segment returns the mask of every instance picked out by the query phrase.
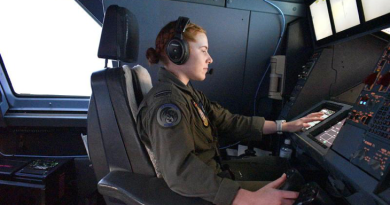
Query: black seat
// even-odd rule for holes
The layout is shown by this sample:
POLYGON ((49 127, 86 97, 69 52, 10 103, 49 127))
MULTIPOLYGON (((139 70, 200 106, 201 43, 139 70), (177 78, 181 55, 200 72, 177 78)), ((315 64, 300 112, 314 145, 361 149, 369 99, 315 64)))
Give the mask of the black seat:
MULTIPOLYGON (((104 197, 106 204, 156 204, 211 204, 199 198, 192 198, 184 197, 171 191, 163 179, 157 178, 153 166, 145 148, 138 136, 135 119, 131 111, 129 99, 133 96, 127 96, 127 86, 133 88, 137 106, 143 96, 135 71, 133 76, 132 85, 126 85, 125 72, 121 66, 114 68, 109 68, 93 73, 91 77, 92 94, 88 114, 88 149, 98 183, 98 190, 104 197)), ((138 54, 138 29, 136 17, 126 9, 116 6, 110 6, 106 11, 98 54, 100 58, 116 60, 127 63, 136 62, 138 54)))

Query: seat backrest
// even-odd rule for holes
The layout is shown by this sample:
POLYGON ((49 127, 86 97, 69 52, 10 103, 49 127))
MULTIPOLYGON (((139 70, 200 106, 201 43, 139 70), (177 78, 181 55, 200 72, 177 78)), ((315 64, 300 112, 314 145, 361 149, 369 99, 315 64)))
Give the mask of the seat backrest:
MULTIPOLYGON (((108 172, 115 170, 127 170, 131 172, 153 176, 155 176, 155 172, 145 148, 139 138, 136 129, 136 123, 131 111, 128 101, 127 95, 125 73, 121 67, 109 68, 93 73, 91 78, 92 94, 88 114, 88 147, 97 180, 99 180, 108 174, 108 172)), ((104 21, 98 56, 107 59, 120 60, 124 62, 132 62, 137 59, 138 45, 138 27, 135 17, 126 9, 116 6, 111 6, 107 9, 104 21), (129 43, 129 39, 136 41, 136 46, 129 43), (118 49, 112 49, 112 46, 118 46, 118 49), (136 50, 135 54, 132 52, 132 48, 136 50)))

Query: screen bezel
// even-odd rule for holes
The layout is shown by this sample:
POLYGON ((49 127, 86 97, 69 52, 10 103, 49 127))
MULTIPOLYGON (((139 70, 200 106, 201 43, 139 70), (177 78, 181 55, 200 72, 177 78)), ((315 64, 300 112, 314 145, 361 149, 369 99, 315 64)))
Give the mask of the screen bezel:
POLYGON ((360 24, 340 32, 336 33, 334 21, 333 16, 331 9, 330 0, 326 0, 332 28, 333 35, 330 36, 317 41, 315 35, 314 31, 314 27, 310 10, 310 5, 316 0, 306 0, 306 5, 308 6, 307 13, 310 29, 312 35, 313 45, 317 48, 328 46, 337 43, 349 40, 379 31, 386 28, 390 27, 390 22, 387 20, 390 19, 390 13, 371 20, 369 21, 365 21, 363 9, 361 0, 356 0, 357 6, 358 8, 360 24))

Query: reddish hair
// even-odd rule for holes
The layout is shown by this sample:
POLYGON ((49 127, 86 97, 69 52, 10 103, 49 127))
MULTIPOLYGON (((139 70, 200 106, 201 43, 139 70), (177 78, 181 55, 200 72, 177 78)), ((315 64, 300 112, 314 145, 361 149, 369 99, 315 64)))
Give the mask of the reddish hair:
MULTIPOLYGON (((177 21, 172 21, 162 28, 157 37, 156 40, 155 44, 156 48, 149 48, 146 52, 146 57, 148 60, 149 64, 156 64, 160 62, 158 61, 162 61, 163 64, 167 64, 168 60, 163 53, 165 53, 166 48, 168 41, 172 39, 174 37, 175 33, 175 29, 177 21)), ((186 27, 184 34, 183 32, 183 37, 186 41, 190 41, 195 42, 195 37, 198 33, 202 33, 206 34, 206 31, 201 27, 195 24, 191 23, 189 23, 186 27)))

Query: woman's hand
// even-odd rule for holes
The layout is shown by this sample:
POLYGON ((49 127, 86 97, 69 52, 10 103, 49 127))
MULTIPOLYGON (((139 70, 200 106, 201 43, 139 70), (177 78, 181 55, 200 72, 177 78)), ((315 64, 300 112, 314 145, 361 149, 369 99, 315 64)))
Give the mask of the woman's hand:
POLYGON ((321 117, 325 114, 321 112, 315 112, 317 113, 312 113, 302 118, 298 119, 294 121, 284 123, 283 126, 283 131, 293 132, 304 131, 304 128, 311 126, 307 123, 311 122, 316 121, 322 121, 324 118, 321 117))
POLYGON ((262 188, 257 191, 253 192, 248 191, 243 189, 240 189, 233 202, 232 205, 292 205, 297 197, 300 196, 298 192, 279 190, 277 189, 286 181, 286 175, 284 174, 280 178, 268 184, 262 188))

